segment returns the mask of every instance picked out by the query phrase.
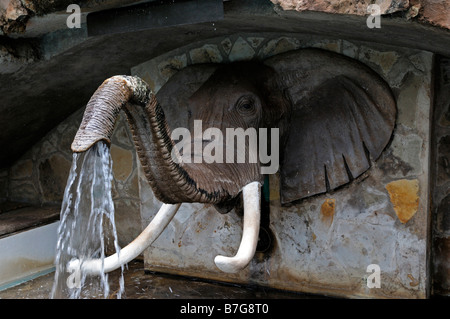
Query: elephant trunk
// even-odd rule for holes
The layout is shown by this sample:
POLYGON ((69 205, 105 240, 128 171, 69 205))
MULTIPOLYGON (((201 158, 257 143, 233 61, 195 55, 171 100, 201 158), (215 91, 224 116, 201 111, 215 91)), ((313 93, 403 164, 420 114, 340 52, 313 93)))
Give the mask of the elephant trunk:
POLYGON ((77 152, 84 152, 101 139, 110 145, 115 123, 120 111, 124 110, 131 128, 136 149, 146 177, 153 190, 156 197, 163 202, 172 204, 184 202, 193 202, 216 203, 229 199, 230 195, 224 190, 207 190, 201 187, 192 176, 197 174, 188 173, 181 163, 181 157, 175 162, 173 156, 178 156, 176 152, 171 152, 175 144, 170 137, 170 131, 163 111, 155 96, 144 81, 137 77, 127 76, 114 76, 104 81, 91 98, 87 105, 82 122, 72 144, 72 151, 77 152))
POLYGON ((110 146, 110 140, 114 129, 115 123, 120 111, 128 101, 133 101, 138 104, 144 105, 149 101, 148 93, 150 90, 145 82, 138 77, 124 76, 114 76, 104 81, 100 87, 95 92, 89 101, 86 107, 82 122, 71 146, 73 152, 85 152, 97 142, 101 140, 105 141, 110 146))

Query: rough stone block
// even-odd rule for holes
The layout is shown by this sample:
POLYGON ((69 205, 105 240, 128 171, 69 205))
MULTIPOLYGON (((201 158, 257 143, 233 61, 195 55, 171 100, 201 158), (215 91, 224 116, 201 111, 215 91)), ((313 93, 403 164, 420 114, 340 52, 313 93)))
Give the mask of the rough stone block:
POLYGON ((392 204, 399 220, 403 223, 407 223, 417 212, 419 205, 419 185, 418 180, 409 180, 401 179, 403 180, 394 181, 386 185, 386 189, 388 190, 392 204))
POLYGON ((398 164, 397 171, 392 171, 391 176, 395 177, 414 176, 421 174, 423 172, 424 168, 421 161, 420 155, 423 145, 423 141, 421 137, 415 134, 405 135, 396 134, 393 140, 390 148, 392 151, 392 155, 398 160, 398 164))
POLYGON ((278 54, 292 50, 298 49, 300 46, 300 40, 291 38, 285 37, 275 39, 271 40, 263 46, 259 52, 259 56, 262 58, 265 58, 278 54))
POLYGON ((40 163, 38 167, 39 172, 39 176, 40 186, 42 190, 43 199, 47 202, 60 202, 63 196, 65 188, 71 165, 71 163, 65 158, 56 154, 40 163))
POLYGON ((245 41, 242 37, 239 37, 235 42, 231 49, 230 53, 229 54, 229 59, 231 62, 236 61, 242 61, 249 60, 253 58, 255 54, 254 50, 249 43, 245 41))
POLYGON ((221 42, 222 48, 227 55, 230 53, 232 47, 232 43, 230 39, 228 38, 227 38, 222 41, 221 42))
POLYGON ((163 61, 160 63, 158 65, 159 72, 162 77, 167 80, 174 74, 179 70, 183 68, 187 65, 187 58, 185 54, 182 55, 173 57, 170 58, 170 59, 163 61))
POLYGON ((383 75, 387 75, 391 69, 394 64, 395 64, 399 57, 397 53, 392 51, 387 51, 383 52, 375 50, 370 48, 362 47, 360 50, 360 58, 362 61, 370 64, 376 66, 377 69, 381 69, 383 75))
POLYGON ((205 45, 199 48, 194 49, 189 52, 190 57, 193 64, 206 63, 218 63, 222 62, 223 59, 217 46, 209 44, 205 44, 205 45))
POLYGON ((30 178, 33 172, 33 163, 31 159, 25 159, 27 160, 20 161, 13 165, 10 172, 10 178, 15 179, 28 178, 26 177, 30 178))

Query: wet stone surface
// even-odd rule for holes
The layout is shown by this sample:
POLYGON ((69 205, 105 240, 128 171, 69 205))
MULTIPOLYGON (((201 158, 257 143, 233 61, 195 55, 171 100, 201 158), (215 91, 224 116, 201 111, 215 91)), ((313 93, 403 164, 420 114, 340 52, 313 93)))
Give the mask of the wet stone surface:
MULTIPOLYGON (((325 298, 320 296, 293 293, 258 287, 244 287, 236 285, 200 281, 190 278, 145 272, 143 262, 137 261, 131 261, 124 273, 125 291, 122 295, 122 299, 175 299, 179 298, 186 299, 256 299, 263 298, 286 299, 298 299, 325 298)), ((54 272, 2 291, 0 291, 0 299, 49 299, 53 283, 54 276, 54 272)), ((120 275, 120 271, 116 271, 109 274, 111 295, 108 297, 115 300, 118 289, 118 278, 120 275)), ((93 293, 88 295, 90 299, 100 299, 104 297, 100 294, 93 293)))

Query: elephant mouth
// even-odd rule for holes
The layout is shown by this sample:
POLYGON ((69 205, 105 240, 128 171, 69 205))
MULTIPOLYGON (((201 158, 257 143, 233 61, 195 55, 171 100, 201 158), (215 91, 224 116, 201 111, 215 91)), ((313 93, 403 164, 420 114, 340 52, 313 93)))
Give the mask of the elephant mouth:
POLYGON ((186 162, 186 157, 181 155, 176 148, 176 144, 172 138, 170 129, 161 106, 143 81, 134 77, 117 76, 107 80, 94 94, 88 104, 81 124, 72 144, 72 151, 77 152, 84 152, 101 139, 110 144, 116 118, 122 109, 125 113, 130 126, 137 153, 145 176, 157 198, 162 202, 173 204, 185 202, 195 202, 216 204, 228 201, 236 197, 244 186, 251 182, 260 180, 259 163, 233 163, 209 161, 199 153, 196 143, 200 144, 201 152, 213 139, 194 139, 189 156, 191 160, 186 162))

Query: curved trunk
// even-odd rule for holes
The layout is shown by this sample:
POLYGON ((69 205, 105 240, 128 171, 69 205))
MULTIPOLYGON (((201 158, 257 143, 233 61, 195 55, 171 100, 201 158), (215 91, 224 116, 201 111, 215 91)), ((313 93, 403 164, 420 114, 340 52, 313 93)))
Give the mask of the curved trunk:
POLYGON ((85 152, 97 142, 103 139, 109 146, 111 142, 110 139, 113 132, 115 123, 120 111, 125 104, 132 100, 139 104, 144 105, 148 102, 148 95, 149 89, 146 83, 139 78, 126 76, 114 76, 104 81, 100 87, 96 90, 86 106, 82 121, 71 146, 73 152, 85 152))
POLYGON ((239 189, 231 194, 223 187, 212 185, 213 189, 206 189, 196 183, 196 177, 206 181, 209 177, 206 173, 202 174, 201 169, 191 167, 191 174, 181 164, 181 159, 175 163, 172 158, 172 150, 174 143, 170 137, 170 131, 162 109, 155 97, 144 81, 136 77, 126 76, 115 76, 106 80, 96 91, 88 103, 79 129, 72 144, 72 151, 77 152, 84 152, 101 139, 109 144, 116 120, 121 110, 125 111, 131 128, 136 149, 147 179, 158 199, 166 203, 196 202, 217 203, 228 200, 237 195, 239 189))

